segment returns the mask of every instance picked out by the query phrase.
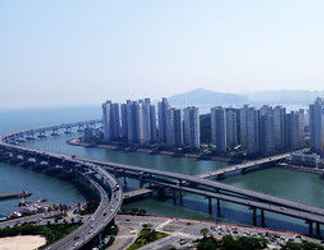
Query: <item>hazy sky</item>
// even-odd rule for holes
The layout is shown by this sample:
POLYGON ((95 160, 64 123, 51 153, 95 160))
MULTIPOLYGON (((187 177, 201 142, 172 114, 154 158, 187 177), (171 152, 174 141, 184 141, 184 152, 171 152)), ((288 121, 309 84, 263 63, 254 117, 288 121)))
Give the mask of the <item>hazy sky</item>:
POLYGON ((244 92, 271 89, 324 89, 324 0, 318 0, 193 0, 105 0, 99 1, 79 0, 29 1, 0 0, 0 107, 14 107, 68 105, 99 103, 108 98, 120 100, 130 97, 151 96, 155 97, 166 96, 196 88, 206 88, 218 91, 235 92, 244 92))

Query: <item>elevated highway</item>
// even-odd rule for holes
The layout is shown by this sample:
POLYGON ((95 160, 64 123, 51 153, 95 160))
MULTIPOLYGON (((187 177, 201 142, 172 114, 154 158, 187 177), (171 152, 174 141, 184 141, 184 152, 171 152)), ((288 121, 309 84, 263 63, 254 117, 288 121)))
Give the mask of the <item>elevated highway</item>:
POLYGON ((140 167, 101 161, 84 159, 79 158, 80 160, 94 163, 107 169, 108 171, 117 175, 119 174, 129 176, 143 181, 148 182, 152 179, 157 178, 161 181, 177 183, 180 186, 189 186, 194 187, 201 190, 214 192, 218 193, 221 192, 225 194, 230 195, 244 197, 247 199, 260 201, 265 202, 276 205, 280 205, 300 211, 308 212, 321 215, 324 215, 324 209, 311 206, 301 203, 291 201, 266 194, 244 189, 216 181, 207 180, 194 176, 172 172, 168 172, 140 167))
POLYGON ((100 235, 109 223, 113 220, 117 213, 121 205, 122 196, 121 191, 113 195, 111 201, 109 198, 107 193, 102 186, 95 182, 91 181, 92 183, 97 189, 100 194, 101 198, 100 204, 94 214, 90 217, 89 217, 87 222, 83 224, 77 229, 67 236, 61 240, 53 244, 46 248, 48 250, 75 249, 80 249, 98 235, 100 235))
POLYGON ((259 167, 266 164, 275 163, 289 157, 290 153, 285 153, 287 154, 282 154, 269 157, 252 161, 249 161, 245 163, 235 165, 214 171, 209 172, 199 175, 199 177, 204 179, 209 178, 213 178, 217 177, 220 178, 228 174, 234 173, 237 172, 243 173, 248 170, 257 167, 259 167))
MULTIPOLYGON (((216 181, 205 179, 213 176, 213 172, 203 176, 194 176, 172 172, 168 172, 135 166, 78 158, 73 158, 66 156, 48 152, 25 148, 18 145, 10 145, 9 142, 16 142, 21 136, 26 137, 26 131, 18 136, 13 134, 3 138, 3 142, 0 145, 0 149, 5 150, 11 154, 16 155, 22 154, 31 158, 39 158, 45 161, 64 162, 68 165, 72 165, 74 169, 78 169, 81 173, 97 177, 92 177, 96 184, 94 184, 101 195, 102 204, 98 208, 99 214, 102 214, 104 205, 103 204, 107 205, 107 199, 101 189, 105 183, 105 176, 109 176, 106 171, 110 172, 117 177, 121 176, 138 179, 141 187, 145 184, 156 184, 172 190, 178 192, 181 202, 183 192, 191 193, 203 196, 208 199, 210 208, 212 205, 212 200, 216 199, 218 205, 221 200, 245 206, 253 210, 253 224, 256 224, 256 218, 257 210, 260 210, 263 223, 264 221, 264 211, 280 214, 299 219, 304 220, 309 224, 309 233, 313 234, 313 224, 316 224, 316 232, 319 237, 320 231, 320 225, 324 224, 324 209, 311 206, 301 203, 291 201, 266 194, 240 188, 216 181)), ((277 156, 252 162, 229 167, 230 171, 242 171, 261 164, 266 164, 286 158, 289 154, 284 154, 277 156)), ((57 248, 49 248, 56 249, 66 248, 66 244, 72 245, 72 241, 70 237, 66 241, 58 242, 57 248)), ((116 193, 112 197, 116 195, 120 198, 111 203, 116 205, 116 212, 122 199, 122 194, 116 193)), ((81 233, 73 239, 80 239, 81 242, 88 242, 88 237, 81 233)), ((89 224, 80 229, 82 233, 89 229, 89 224)), ((70 128, 80 126, 76 124, 64 125, 70 128)), ((52 127, 50 129, 42 128, 43 134, 47 131, 51 131, 52 127)), ((74 249, 78 249, 78 244, 84 244, 73 242, 77 244, 74 249)), ((99 222, 98 230, 100 231, 101 225, 99 222)), ((95 229, 94 233, 99 233, 95 229)))
POLYGON ((180 203, 182 198, 182 193, 186 192, 200 195, 209 199, 209 208, 213 198, 216 199, 218 205, 220 200, 229 202, 249 207, 253 210, 253 224, 255 224, 256 212, 257 208, 261 211, 261 215, 264 219, 264 211, 280 214, 306 221, 309 226, 309 233, 313 235, 313 225, 315 222, 317 235, 320 233, 320 225, 324 224, 324 209, 307 205, 302 203, 292 201, 253 191, 240 188, 219 182, 188 175, 184 174, 174 173, 121 164, 93 160, 79 159, 83 161, 90 162, 103 167, 116 176, 126 176, 137 179, 143 183, 156 184, 176 190, 179 192, 180 203))
MULTIPOLYGON (((92 187, 99 197, 100 202, 94 214, 84 223, 80 227, 64 238, 46 248, 48 250, 84 249, 88 249, 88 244, 97 239, 99 244, 105 229, 114 219, 120 208, 123 200, 122 191, 115 179, 102 168, 92 163, 83 162, 64 155, 51 153, 47 152, 23 147, 15 144, 22 135, 24 138, 32 133, 42 133, 54 129, 63 129, 77 127, 89 124, 96 124, 101 122, 95 120, 88 122, 81 122, 31 130, 15 133, 2 137, 0 143, 0 154, 6 158, 15 159, 19 162, 25 162, 34 159, 32 162, 36 165, 38 161, 42 163, 42 168, 53 168, 58 166, 52 163, 58 163, 63 167, 61 171, 74 172, 92 187)), ((32 220, 43 218, 37 215, 28 219, 32 220)), ((19 221, 13 222, 5 222, 11 224, 19 221)))

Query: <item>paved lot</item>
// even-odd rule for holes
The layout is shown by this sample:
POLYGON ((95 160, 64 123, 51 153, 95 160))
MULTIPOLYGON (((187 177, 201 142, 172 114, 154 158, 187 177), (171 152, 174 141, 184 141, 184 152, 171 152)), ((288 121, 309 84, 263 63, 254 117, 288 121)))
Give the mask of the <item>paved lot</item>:
POLYGON ((226 235, 241 236, 262 236, 268 239, 271 244, 271 247, 275 247, 279 248, 280 244, 283 244, 289 240, 300 242, 302 239, 313 240, 295 233, 274 231, 263 228, 249 227, 226 224, 218 224, 210 222, 190 220, 165 217, 119 215, 117 215, 116 222, 119 228, 119 233, 113 245, 113 246, 108 249, 119 250, 125 249, 136 240, 137 234, 142 228, 143 224, 150 224, 156 230, 168 233, 170 236, 149 244, 141 248, 143 250, 163 250, 175 247, 178 249, 185 248, 189 248, 193 245, 193 241, 201 237, 200 231, 204 228, 208 228, 210 234, 219 239, 226 235))

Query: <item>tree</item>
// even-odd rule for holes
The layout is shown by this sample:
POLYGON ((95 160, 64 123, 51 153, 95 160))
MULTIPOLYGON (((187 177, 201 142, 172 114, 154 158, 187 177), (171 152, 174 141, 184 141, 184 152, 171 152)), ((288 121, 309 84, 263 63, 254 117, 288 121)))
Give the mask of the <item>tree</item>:
POLYGON ((200 234, 204 237, 202 238, 207 238, 208 234, 209 234, 209 230, 206 228, 204 228, 200 230, 200 234))

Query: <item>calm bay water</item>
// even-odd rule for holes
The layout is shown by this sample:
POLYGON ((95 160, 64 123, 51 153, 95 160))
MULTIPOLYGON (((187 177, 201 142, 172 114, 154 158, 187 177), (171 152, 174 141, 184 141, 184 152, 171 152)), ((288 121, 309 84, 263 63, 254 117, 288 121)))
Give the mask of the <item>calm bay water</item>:
MULTIPOLYGON (((33 172, 29 170, 18 167, 12 166, 4 163, 0 163, 0 192, 20 192, 24 190, 30 192, 32 192, 32 196, 27 200, 36 200, 44 198, 48 199, 50 202, 70 204, 84 201, 84 198, 79 192, 74 185, 56 178, 33 172)), ((0 201, 0 215, 7 215, 14 211, 19 201, 18 199, 12 199, 10 200, 0 201)))
MULTIPOLYGON (((143 153, 127 153, 102 149, 77 147, 66 144, 66 140, 79 135, 63 135, 59 137, 51 137, 27 143, 26 145, 44 150, 67 154, 72 154, 87 158, 110 161, 127 164, 136 165, 148 168, 191 174, 198 174, 224 167, 224 163, 209 161, 199 161, 183 158, 173 158, 168 156, 150 155, 143 153)), ((324 182, 317 175, 297 172, 285 169, 272 168, 226 179, 224 182, 241 187, 266 193, 296 201, 300 201, 315 206, 324 207, 324 182)), ((38 194, 32 190, 43 190, 38 193, 40 197, 59 201, 83 199, 79 193, 69 184, 26 170, 1 164, 1 176, 8 181, 0 181, 0 191, 20 191, 24 189, 38 194), (28 187, 19 183, 28 183, 28 187), (46 189, 48 193, 42 192, 46 189)), ((214 219, 216 211, 212 217, 207 214, 207 201, 194 195, 185 195, 184 206, 174 206, 171 201, 161 202, 150 199, 133 203, 126 207, 144 207, 148 212, 170 216, 178 216, 201 219, 214 219)), ((46 115, 38 115, 37 111, 30 111, 30 115, 24 114, 24 117, 36 117, 37 123, 33 126, 31 121, 27 119, 25 127, 23 123, 25 119, 21 120, 18 128, 16 124, 19 120, 19 115, 12 122, 13 126, 9 126, 10 121, 6 120, 7 127, 1 127, 3 133, 10 130, 33 127, 72 121, 97 118, 100 114, 96 108, 83 114, 81 110, 77 111, 63 110, 53 116, 49 110, 46 115), (70 111, 74 114, 69 115, 70 111)), ((251 211, 244 207, 233 205, 224 202, 221 204, 222 210, 222 220, 239 223, 251 224, 251 211)), ((266 222, 269 227, 291 229, 304 232, 307 230, 302 221, 290 219, 285 217, 266 213, 266 222)), ((0 202, 0 213, 7 213, 11 206, 4 202, 0 202)), ((136 187, 136 181, 131 181, 129 186, 136 187)), ((0 114, 2 120, 4 116, 0 114)))
MULTIPOLYGON (((84 198, 75 187, 75 186, 65 181, 60 180, 56 178, 43 175, 21 168, 13 166, 0 162, 0 192, 20 192, 24 190, 33 193, 29 200, 35 200, 45 198, 51 202, 60 203, 67 203, 69 204, 84 201, 84 198)), ((82 108, 48 109, 19 110, 17 111, 0 111, 0 136, 7 133, 28 128, 33 128, 60 123, 83 120, 90 119, 94 119, 98 117, 100 113, 100 108, 94 107, 86 107, 82 108)), ((0 201, 0 217, 7 215, 15 210, 19 201, 16 199, 12 199, 13 200, 0 201)))

